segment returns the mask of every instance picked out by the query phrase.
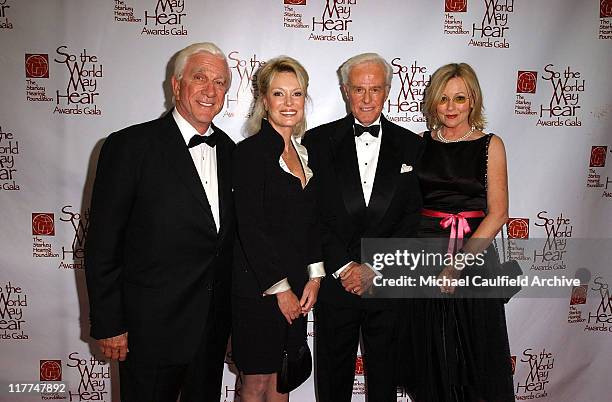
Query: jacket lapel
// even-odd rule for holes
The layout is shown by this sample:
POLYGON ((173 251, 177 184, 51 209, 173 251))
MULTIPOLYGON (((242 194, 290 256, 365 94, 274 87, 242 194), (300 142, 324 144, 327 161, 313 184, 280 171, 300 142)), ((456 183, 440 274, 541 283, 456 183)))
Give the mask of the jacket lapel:
POLYGON ((169 164, 174 170, 177 177, 189 190, 189 191, 195 198, 203 209, 210 221, 214 225, 214 220, 209 202, 191 156, 179 129, 170 111, 162 120, 167 125, 163 129, 164 137, 168 146, 166 154, 169 164))
POLYGON ((334 143, 332 147, 335 169, 341 188, 345 207, 349 215, 357 218, 357 221, 363 221, 364 215, 366 208, 363 192, 361 185, 355 144, 352 125, 354 120, 352 115, 348 115, 339 129, 331 138, 334 143))
POLYGON ((392 125, 381 115, 382 135, 378 160, 372 192, 367 210, 367 219, 369 228, 376 225, 383 217, 390 204, 395 192, 401 165, 400 151, 401 144, 398 140, 398 134, 394 129, 392 125))

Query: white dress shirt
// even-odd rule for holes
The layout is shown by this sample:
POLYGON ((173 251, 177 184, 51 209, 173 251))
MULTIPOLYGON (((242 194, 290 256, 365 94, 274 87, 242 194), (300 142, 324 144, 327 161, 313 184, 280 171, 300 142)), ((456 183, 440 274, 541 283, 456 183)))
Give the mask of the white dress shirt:
MULTIPOLYGON (((308 156, 307 149, 297 141, 295 137, 291 136, 292 143, 295 148, 300 162, 303 169, 306 181, 306 187, 313 176, 313 172, 308 165, 308 156)), ((324 262, 316 262, 308 265, 306 268, 310 279, 325 277, 324 262)), ((280 281, 276 283, 265 291, 263 295, 272 295, 292 289, 286 277, 280 281)), ((286 172, 300 179, 300 178, 291 172, 281 155, 279 158, 279 166, 286 172)))
MULTIPOLYGON (((359 136, 354 138, 355 142, 361 184, 366 207, 368 206, 371 196, 378 162, 381 140, 383 135, 380 115, 371 125, 380 125, 378 138, 367 132, 365 132, 359 136)), ((343 271, 353 262, 351 261, 343 266, 332 274, 333 278, 338 278, 343 271)), ((363 125, 356 118, 354 124, 363 125)), ((378 276, 380 273, 369 266, 378 276)))
MULTIPOLYGON (((203 143, 189 149, 191 156, 207 197, 210 206, 217 231, 219 231, 220 225, 219 203, 218 190, 217 163, 216 149, 204 143, 203 143)), ((193 135, 202 135, 206 136, 211 135, 213 130, 211 125, 204 134, 200 134, 188 121, 184 119, 175 108, 172 113, 174 119, 177 124, 186 144, 188 144, 193 135)))

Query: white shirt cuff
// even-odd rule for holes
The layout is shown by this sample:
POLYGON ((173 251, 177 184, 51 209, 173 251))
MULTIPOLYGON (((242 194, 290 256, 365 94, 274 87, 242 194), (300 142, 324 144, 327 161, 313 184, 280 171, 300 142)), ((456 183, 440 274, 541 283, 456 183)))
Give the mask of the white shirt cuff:
POLYGON ((336 279, 338 279, 340 275, 346 268, 354 262, 352 261, 350 261, 350 262, 346 264, 332 274, 332 276, 336 279))
MULTIPOLYGON (((340 275, 349 265, 353 263, 352 261, 351 261, 333 273, 332 276, 337 279, 340 275)), ((375 269, 368 263, 367 263, 362 264, 364 265, 370 269, 375 275, 376 276, 382 276, 381 272, 375 269)))
POLYGON ((307 267, 309 278, 309 279, 316 278, 324 277, 325 275, 324 263, 322 262, 318 262, 310 264, 307 267))
POLYGON ((264 296, 269 295, 271 295, 286 291, 291 289, 291 287, 286 277, 269 288, 264 292, 264 296))

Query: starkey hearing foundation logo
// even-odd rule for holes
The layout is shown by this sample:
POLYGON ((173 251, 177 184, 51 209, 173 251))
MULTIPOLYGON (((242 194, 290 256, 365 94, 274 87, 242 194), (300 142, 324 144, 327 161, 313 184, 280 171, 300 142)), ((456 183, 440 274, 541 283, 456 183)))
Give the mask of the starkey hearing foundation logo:
POLYGON ((524 71, 518 70, 516 89, 515 111, 514 113, 518 115, 535 115, 538 113, 533 108, 531 99, 522 94, 536 94, 537 80, 538 71, 524 71))
POLYGON ((320 16, 313 16, 311 22, 311 33, 307 39, 317 41, 324 41, 346 43, 356 40, 351 32, 352 27, 355 22, 352 18, 353 8, 358 6, 358 0, 318 0, 323 1, 324 5, 320 16))
POLYGON ((18 181, 19 170, 17 165, 17 161, 20 156, 19 142, 17 136, 13 133, 9 131, 4 132, 0 124, 0 191, 19 191, 20 187, 18 181))
POLYGON ((591 151, 589 167, 605 167, 607 152, 607 146, 592 146, 591 151))
POLYGON ((39 377, 40 381, 62 381, 62 360, 40 360, 39 369, 39 377))
POLYGON ((599 39, 608 40, 612 40, 612 0, 600 0, 600 16, 598 36, 599 39))
POLYGON ((284 0, 282 22, 285 29, 295 30, 304 29, 310 28, 310 24, 306 23, 304 19, 304 11, 302 7, 294 7, 297 6, 306 6, 306 0, 284 0))
POLYGON ((89 225, 89 209, 82 212, 78 211, 71 205, 66 205, 61 208, 61 213, 58 221, 63 223, 57 227, 54 213, 32 213, 33 243, 33 257, 38 258, 53 258, 58 260, 57 265, 57 269, 66 270, 80 270, 85 268, 84 264, 85 254, 85 246, 89 225), (54 236, 53 245, 51 240, 47 240, 42 236, 54 236), (70 239, 68 244, 64 243, 65 239, 70 239))
POLYGON ((507 222, 507 237, 510 239, 529 239, 529 218, 509 218, 507 222))
POLYGON ((265 64, 264 59, 253 52, 241 52, 236 49, 228 53, 228 62, 232 76, 232 84, 226 95, 224 117, 235 118, 233 117, 248 118, 251 112, 250 108, 254 94, 254 83, 256 78, 255 74, 259 68, 265 64))
POLYGON ((431 74, 426 66, 416 60, 408 62, 404 62, 401 57, 396 57, 391 60, 391 64, 393 71, 393 77, 397 79, 389 95, 385 108, 388 114, 388 119, 394 122, 417 122, 424 123, 426 120, 422 113, 422 97, 431 77, 431 74))
POLYGON ((590 190, 602 191, 601 196, 603 198, 607 198, 612 199, 612 176, 605 171, 604 169, 606 165, 607 154, 610 148, 606 145, 595 145, 591 147, 588 171, 586 178, 586 183, 585 187, 590 190))
POLYGON ((49 69, 48 54, 33 54, 25 53, 25 68, 26 78, 49 78, 49 69))
POLYGON ((55 236, 55 222, 54 213, 42 213, 38 212, 36 213, 32 213, 32 233, 33 237, 32 257, 39 258, 59 257, 59 254, 54 252, 52 244, 43 238, 45 236, 55 236))
POLYGON ((70 50, 67 45, 61 45, 56 50, 57 55, 54 59, 54 62, 64 66, 65 70, 68 74, 68 79, 65 88, 56 90, 55 107, 52 113, 72 116, 76 115, 91 116, 102 116, 102 111, 97 105, 101 92, 101 83, 103 76, 103 66, 97 55, 93 54, 85 48, 84 48, 77 53, 70 50))
POLYGON ((32 235, 39 236, 55 236, 55 222, 53 213, 32 213, 32 235))
POLYGON ((141 31, 141 35, 160 36, 184 36, 188 35, 188 31, 185 25, 188 15, 186 9, 186 0, 154 0, 155 7, 144 11, 144 25, 141 31))
POLYGON ((445 0, 443 33, 446 35, 465 35, 470 34, 468 30, 464 29, 464 24, 463 15, 458 13, 466 13, 468 6, 467 0, 445 0))
POLYGON ((445 12, 467 12, 467 0, 445 0, 445 12))
POLYGON ((0 282, 0 341, 21 341, 28 340, 29 337, 26 331, 28 321, 25 313, 28 308, 28 297, 27 293, 19 284, 12 281, 7 281, 3 283, 0 282))
POLYGON ((130 6, 127 0, 114 0, 114 9, 113 7, 114 20, 115 22, 126 23, 135 23, 142 22, 142 18, 136 18, 134 8, 130 6))
POLYGON ((527 255, 523 241, 529 239, 529 218, 522 218, 512 217, 514 218, 509 218, 506 224, 507 244, 507 251, 509 259, 520 261, 528 261, 532 259, 527 255))
POLYGON ((13 25, 8 15, 9 14, 10 4, 8 0, 0 0, 0 29, 13 29, 13 25))
POLYGON ((25 58, 26 96, 26 100, 30 102, 46 102, 53 101, 53 99, 47 96, 47 90, 43 80, 49 78, 49 65, 48 54, 42 53, 25 53, 25 58))

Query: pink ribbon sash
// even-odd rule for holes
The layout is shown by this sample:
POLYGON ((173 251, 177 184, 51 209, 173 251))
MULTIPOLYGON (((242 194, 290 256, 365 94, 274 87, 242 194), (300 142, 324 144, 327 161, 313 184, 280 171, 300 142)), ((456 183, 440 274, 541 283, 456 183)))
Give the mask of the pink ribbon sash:
POLYGON ((471 229, 466 218, 478 218, 485 217, 486 214, 482 211, 465 211, 454 214, 427 209, 423 209, 420 214, 424 216, 436 218, 441 218, 440 226, 445 229, 451 227, 448 249, 448 253, 452 255, 456 249, 456 251, 460 250, 463 244, 463 239, 465 235, 471 232, 471 229))

